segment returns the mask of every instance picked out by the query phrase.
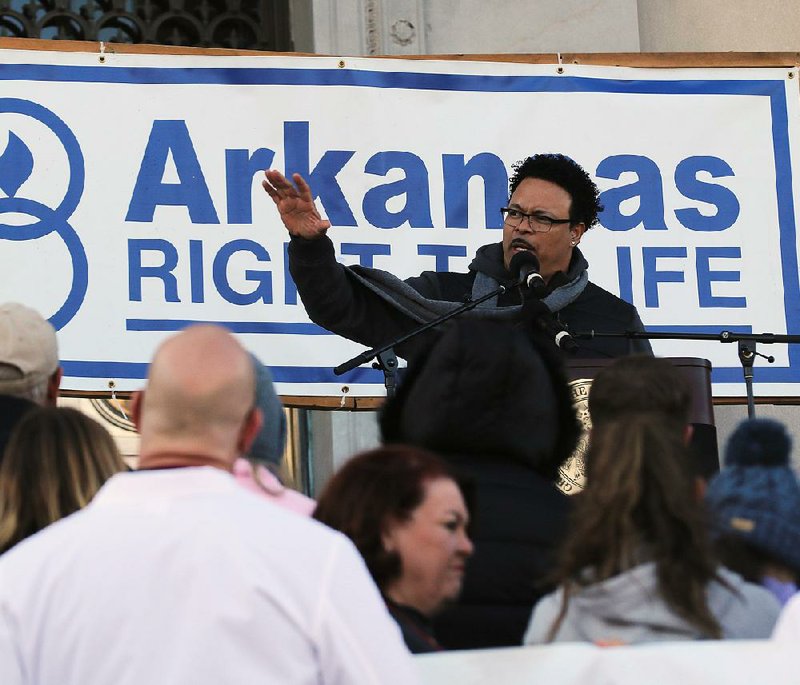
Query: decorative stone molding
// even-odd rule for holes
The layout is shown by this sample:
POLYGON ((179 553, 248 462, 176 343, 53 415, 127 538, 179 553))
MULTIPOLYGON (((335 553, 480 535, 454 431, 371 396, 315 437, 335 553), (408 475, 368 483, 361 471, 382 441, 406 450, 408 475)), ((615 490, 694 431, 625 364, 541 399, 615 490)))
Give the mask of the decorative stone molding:
POLYGON ((382 33, 384 54, 423 54, 427 53, 426 36, 426 28, 424 4, 421 0, 384 0, 382 33))
POLYGON ((318 53, 336 55, 355 55, 424 54, 426 50, 426 31, 424 3, 420 0, 313 0, 314 50, 318 53))

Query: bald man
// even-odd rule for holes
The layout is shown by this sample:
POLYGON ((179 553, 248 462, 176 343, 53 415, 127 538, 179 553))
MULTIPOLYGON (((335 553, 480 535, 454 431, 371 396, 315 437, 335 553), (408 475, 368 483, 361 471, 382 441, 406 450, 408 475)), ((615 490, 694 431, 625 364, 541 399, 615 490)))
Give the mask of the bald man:
POLYGON ((230 472, 234 460, 247 450, 261 423, 255 404, 253 366, 247 353, 229 333, 215 326, 195 326, 169 339, 159 348, 152 363, 146 389, 134 400, 134 417, 141 434, 140 471, 116 475, 105 484, 88 507, 22 542, 0 559, 0 683, 77 685, 171 683, 385 684, 418 682, 410 657, 355 548, 344 536, 278 507, 238 486, 230 472))
POLYGON ((132 415, 141 437, 140 450, 140 469, 154 469, 178 466, 213 466, 230 471, 236 458, 245 453, 261 427, 261 412, 255 405, 255 378, 251 357, 228 332, 216 326, 200 325, 188 328, 182 333, 167 340, 158 350, 150 366, 147 390, 134 395, 132 415))

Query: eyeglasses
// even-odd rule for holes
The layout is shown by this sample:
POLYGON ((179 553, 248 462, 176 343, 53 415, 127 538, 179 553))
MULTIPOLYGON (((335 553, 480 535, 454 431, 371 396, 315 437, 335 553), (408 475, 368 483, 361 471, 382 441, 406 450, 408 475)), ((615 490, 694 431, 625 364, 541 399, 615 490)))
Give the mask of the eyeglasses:
POLYGON ((567 224, 573 223, 570 218, 562 219, 554 219, 538 212, 529 214, 513 208, 508 207, 504 207, 500 210, 503 215, 505 223, 514 228, 519 227, 523 219, 527 219, 529 228, 534 232, 549 232, 554 225, 567 224))

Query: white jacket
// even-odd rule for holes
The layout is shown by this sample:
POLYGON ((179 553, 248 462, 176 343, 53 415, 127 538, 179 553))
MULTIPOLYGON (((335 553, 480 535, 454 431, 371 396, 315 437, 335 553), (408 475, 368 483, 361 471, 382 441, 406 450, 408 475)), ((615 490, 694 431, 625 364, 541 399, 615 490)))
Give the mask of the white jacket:
POLYGON ((241 488, 228 473, 209 467, 121 473, 110 479, 87 508, 41 531, 0 557, 0 684, 5 685, 59 685, 232 684, 279 683, 287 685, 416 683, 414 664, 360 557, 348 539, 316 522, 289 512, 241 488))

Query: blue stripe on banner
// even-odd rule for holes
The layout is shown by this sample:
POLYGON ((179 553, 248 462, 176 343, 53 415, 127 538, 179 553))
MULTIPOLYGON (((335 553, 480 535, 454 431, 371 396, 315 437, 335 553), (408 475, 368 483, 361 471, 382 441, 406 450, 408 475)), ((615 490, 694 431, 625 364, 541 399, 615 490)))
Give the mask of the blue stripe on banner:
MULTIPOLYGON (((779 233, 784 291, 784 310, 786 314, 787 334, 797 334, 800 330, 800 282, 798 274, 795 212, 792 185, 791 157, 787 123, 788 116, 785 92, 775 94, 771 97, 772 115, 772 127, 776 174, 776 191, 778 206, 779 233)), ((799 369, 791 380, 800 380, 800 345, 789 345, 788 350, 790 368, 799 369)))
MULTIPOLYGON (((336 376, 330 367, 269 366, 274 382, 295 383, 333 383, 346 384, 350 383, 383 385, 384 380, 382 371, 370 368, 358 368, 341 376, 336 376)), ((76 378, 146 379, 148 367, 147 363, 66 360, 61 362, 65 376, 76 378)))
POLYGON ((178 331, 190 325, 199 324, 215 324, 225 327, 235 333, 275 334, 324 335, 334 335, 328 331, 312 323, 258 322, 241 322, 177 319, 126 319, 126 330, 133 331, 152 331, 165 332, 178 331))
MULTIPOLYGON (((797 374, 793 369, 786 367, 775 368, 763 361, 763 366, 757 363, 754 369, 754 383, 783 383, 796 382, 797 374)), ((741 396, 745 395, 745 385, 742 367, 712 368, 712 383, 732 383, 741 384, 741 396)), ((737 357, 737 348, 731 348, 731 357, 737 357)), ((769 353, 764 348, 760 347, 760 352, 769 353)))
MULTIPOLYGON (((333 374, 332 368, 320 367, 270 366, 274 382, 287 383, 323 383, 358 384, 382 386, 384 381, 382 372, 371 368, 359 368, 340 376, 333 374)), ((147 375, 148 364, 126 362, 75 361, 61 361, 65 376, 76 378, 96 378, 145 380, 147 375)), ((789 368, 783 367, 775 368, 765 364, 754 369, 756 382, 767 383, 781 383, 793 381, 796 374, 789 368)), ((743 373, 741 367, 716 367, 712 369, 712 379, 714 383, 743 383, 743 373)), ((735 358, 738 354, 737 347, 730 344, 731 357, 735 358)))
POLYGON ((80 361, 67 360, 60 362, 66 376, 80 378, 115 378, 144 379, 147 375, 148 363, 120 362, 80 361))
POLYGON ((383 385, 384 381, 383 373, 379 370, 370 368, 358 368, 341 376, 334 375, 332 368, 324 367, 293 367, 269 366, 275 382, 330 383, 345 384, 349 383, 383 385))
POLYGON ((598 92, 652 94, 730 94, 771 95, 784 86, 781 80, 668 80, 656 81, 609 79, 568 76, 509 76, 368 71, 347 69, 233 68, 203 68, 79 66, 23 64, 0 65, 0 80, 27 80, 61 82, 188 85, 193 84, 347 86, 425 90, 489 92, 598 92))

